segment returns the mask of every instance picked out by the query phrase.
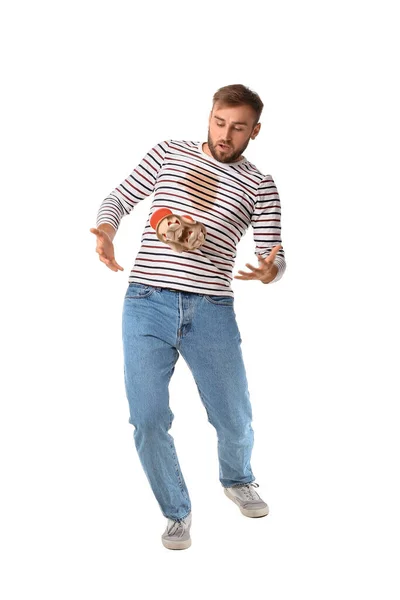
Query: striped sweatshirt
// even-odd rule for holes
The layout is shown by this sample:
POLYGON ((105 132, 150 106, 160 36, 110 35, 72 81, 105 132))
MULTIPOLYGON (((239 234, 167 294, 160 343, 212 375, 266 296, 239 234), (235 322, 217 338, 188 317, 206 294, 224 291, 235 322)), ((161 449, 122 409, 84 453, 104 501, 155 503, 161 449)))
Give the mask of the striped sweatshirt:
MULTIPOLYGON (((122 218, 130 213, 140 201, 153 194, 149 215, 143 231, 140 247, 129 275, 129 283, 139 283, 201 294, 234 296, 231 284, 236 255, 236 246, 248 227, 252 226, 256 254, 267 258, 273 246, 281 244, 281 209, 279 195, 272 176, 263 174, 244 157, 239 162, 223 163, 203 152, 203 142, 168 140, 156 144, 143 158, 126 179, 103 200, 98 211, 96 224, 109 223, 117 231, 122 218), (168 208, 175 214, 189 216, 205 225, 207 232, 206 239, 202 246, 192 251, 176 252, 158 238, 150 223, 151 215, 160 208, 168 208)), ((274 258, 279 271, 272 283, 278 282, 286 268, 283 247, 274 258)), ((256 259, 254 266, 259 267, 256 259)))

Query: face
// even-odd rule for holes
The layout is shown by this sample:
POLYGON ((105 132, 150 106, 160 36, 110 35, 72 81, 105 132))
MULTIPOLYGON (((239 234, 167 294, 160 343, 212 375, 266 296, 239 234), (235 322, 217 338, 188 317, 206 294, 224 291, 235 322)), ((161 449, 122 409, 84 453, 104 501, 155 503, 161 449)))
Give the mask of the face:
POLYGON ((249 141, 257 136, 261 126, 261 124, 254 125, 256 115, 252 107, 246 105, 240 106, 227 106, 216 103, 213 107, 209 118, 208 141, 208 147, 213 158, 224 163, 234 162, 238 160, 248 145, 249 141))

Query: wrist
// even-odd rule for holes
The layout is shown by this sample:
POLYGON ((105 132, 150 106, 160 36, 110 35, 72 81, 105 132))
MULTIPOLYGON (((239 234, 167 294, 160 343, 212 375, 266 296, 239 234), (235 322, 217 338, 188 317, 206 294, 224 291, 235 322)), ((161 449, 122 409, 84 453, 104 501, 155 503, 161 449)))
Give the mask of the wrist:
POLYGON ((111 242, 113 242, 114 236, 115 238, 116 231, 114 227, 107 223, 102 223, 96 228, 98 229, 107 235, 111 242))

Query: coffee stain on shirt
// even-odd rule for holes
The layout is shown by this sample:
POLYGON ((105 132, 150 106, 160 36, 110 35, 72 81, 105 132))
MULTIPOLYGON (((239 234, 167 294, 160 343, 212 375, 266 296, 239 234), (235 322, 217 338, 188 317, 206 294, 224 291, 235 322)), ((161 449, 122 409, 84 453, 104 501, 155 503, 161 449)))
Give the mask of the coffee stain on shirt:
POLYGON ((214 204, 217 197, 218 183, 219 183, 216 175, 206 170, 195 170, 189 169, 186 173, 185 182, 183 186, 184 189, 188 195, 190 201, 196 209, 210 210, 214 204))

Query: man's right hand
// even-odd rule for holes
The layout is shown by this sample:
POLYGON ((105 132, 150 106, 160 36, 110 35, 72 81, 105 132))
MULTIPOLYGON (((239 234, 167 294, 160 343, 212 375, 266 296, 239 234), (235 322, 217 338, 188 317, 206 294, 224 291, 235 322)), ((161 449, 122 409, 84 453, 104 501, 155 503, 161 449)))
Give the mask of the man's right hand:
POLYGON ((106 232, 96 228, 91 228, 90 231, 97 236, 97 242, 96 251, 99 255, 99 259, 109 267, 112 271, 124 270, 116 261, 114 255, 114 249, 112 241, 106 232))

